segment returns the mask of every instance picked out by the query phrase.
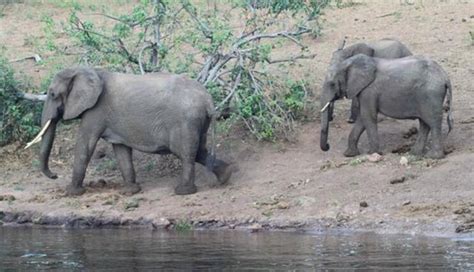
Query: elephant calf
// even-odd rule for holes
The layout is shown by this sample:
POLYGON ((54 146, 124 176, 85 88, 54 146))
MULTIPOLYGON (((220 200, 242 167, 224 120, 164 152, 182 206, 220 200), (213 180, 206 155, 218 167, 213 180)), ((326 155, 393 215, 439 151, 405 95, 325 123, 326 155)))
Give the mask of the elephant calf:
POLYGON ((72 182, 67 188, 68 195, 79 195, 84 193, 83 182, 87 166, 94 151, 97 141, 101 138, 112 144, 125 185, 121 192, 131 194, 139 192, 140 188, 135 179, 135 173, 132 161, 132 149, 149 153, 166 154, 173 153, 181 159, 183 167, 182 176, 174 192, 179 195, 191 194, 197 191, 194 181, 195 162, 208 166, 216 176, 220 183, 224 183, 230 178, 231 172, 228 164, 218 159, 211 159, 206 148, 206 137, 214 109, 212 98, 201 84, 183 76, 165 73, 158 73, 143 75, 134 75, 108 72, 100 69, 78 68, 63 70, 56 75, 50 85, 42 114, 43 136, 40 151, 40 166, 43 173, 52 179, 58 176, 50 171, 48 161, 55 135, 56 124, 61 119, 67 120, 81 118, 74 155, 72 182))
POLYGON ((443 109, 443 104, 446 96, 448 114, 446 118, 450 132, 453 124, 451 109, 452 95, 452 88, 447 73, 435 62, 427 58, 419 56, 414 56, 397 59, 385 59, 370 57, 363 54, 358 54, 339 63, 331 76, 326 77, 323 87, 321 102, 322 109, 320 146, 323 151, 330 149, 327 141, 330 110, 332 102, 343 97, 356 100, 360 103, 359 116, 349 136, 348 148, 344 153, 345 157, 355 156, 359 154, 357 146, 360 135, 367 129, 370 147, 369 153, 380 152, 377 131, 377 116, 379 112, 390 117, 400 119, 418 119, 420 126, 418 138, 411 151, 416 155, 423 155, 427 137, 430 132, 432 137, 432 146, 427 156, 434 158, 444 158, 444 153, 441 140, 443 109))
MULTIPOLYGON (((345 41, 343 41, 338 49, 333 53, 328 70, 328 75, 333 74, 337 68, 337 65, 347 59, 358 54, 363 54, 368 56, 389 59, 393 59, 400 58, 412 55, 411 51, 402 43, 395 39, 386 38, 370 43, 365 43, 363 42, 354 44, 345 48, 344 47, 345 41)), ((350 123, 354 123, 357 118, 357 115, 359 111, 358 99, 353 99, 351 105, 351 112, 348 121, 350 123)), ((332 112, 331 114, 331 120, 332 118, 332 112)))

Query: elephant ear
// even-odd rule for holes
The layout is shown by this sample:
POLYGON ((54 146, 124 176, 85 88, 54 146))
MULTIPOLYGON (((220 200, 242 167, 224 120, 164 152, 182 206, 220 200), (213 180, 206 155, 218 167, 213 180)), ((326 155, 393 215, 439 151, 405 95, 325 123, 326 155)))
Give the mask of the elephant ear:
POLYGON ((342 66, 345 71, 346 75, 345 77, 346 81, 346 92, 345 94, 347 98, 352 99, 354 98, 363 90, 375 80, 376 68, 376 63, 372 58, 361 54, 355 56, 350 58, 343 62, 342 66))
POLYGON ((350 57, 354 56, 358 54, 363 54, 369 56, 374 56, 374 49, 369 46, 368 44, 364 43, 359 43, 352 45, 344 49, 346 57, 350 57))
POLYGON ((93 107, 97 102, 103 90, 102 81, 95 71, 92 69, 79 68, 73 70, 69 86, 69 91, 66 99, 63 120, 70 120, 79 117, 83 112, 93 107))

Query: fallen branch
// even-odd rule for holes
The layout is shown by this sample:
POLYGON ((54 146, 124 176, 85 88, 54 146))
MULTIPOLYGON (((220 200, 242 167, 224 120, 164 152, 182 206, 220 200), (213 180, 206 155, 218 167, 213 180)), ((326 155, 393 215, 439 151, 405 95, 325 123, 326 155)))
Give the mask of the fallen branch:
POLYGON ((31 59, 35 60, 35 62, 39 62, 43 59, 37 54, 34 54, 34 55, 26 57, 13 60, 9 61, 11 63, 18 62, 26 60, 31 59))
POLYGON ((283 59, 270 60, 266 60, 266 62, 270 64, 286 62, 293 62, 300 59, 313 59, 316 55, 317 54, 312 54, 310 55, 302 55, 294 56, 289 58, 283 59))

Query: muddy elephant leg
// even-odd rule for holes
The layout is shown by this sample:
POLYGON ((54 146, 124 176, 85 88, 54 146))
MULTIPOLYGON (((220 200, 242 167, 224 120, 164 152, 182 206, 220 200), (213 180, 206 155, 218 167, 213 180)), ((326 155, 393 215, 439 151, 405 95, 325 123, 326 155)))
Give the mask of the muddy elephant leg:
POLYGON ((420 123, 418 136, 415 143, 411 149, 410 153, 416 156, 422 156, 423 154, 426 143, 427 137, 429 133, 430 129, 428 125, 421 119, 419 119, 419 125, 420 123))
POLYGON ((172 143, 170 148, 172 152, 177 155, 181 159, 182 165, 182 174, 181 178, 178 182, 178 184, 175 188, 175 193, 178 195, 183 195, 192 194, 197 192, 197 188, 194 182, 195 178, 195 162, 199 147, 199 143, 200 137, 198 132, 199 128, 194 127, 185 127, 178 131, 173 137, 177 141, 172 143))
POLYGON ((204 166, 208 167, 210 166, 210 170, 215 174, 219 183, 220 184, 226 184, 232 174, 232 170, 229 164, 219 159, 215 158, 216 159, 210 158, 211 156, 208 152, 206 148, 202 149, 200 149, 196 158, 196 162, 197 162, 204 166), (211 163, 212 165, 208 165, 211 163))
POLYGON ((175 189, 175 193, 178 195, 183 195, 192 194, 197 192, 197 188, 194 182, 195 176, 195 164, 194 159, 188 158, 184 158, 186 159, 182 159, 183 170, 182 171, 182 176, 180 180, 179 181, 178 185, 175 189))
POLYGON ((125 182, 125 186, 120 192, 126 195, 131 195, 137 193, 141 190, 140 186, 136 182, 136 177, 132 159, 132 150, 130 147, 120 144, 113 144, 113 149, 123 178, 125 182))
POLYGON ((427 154, 428 157, 435 159, 440 159, 444 157, 444 153, 443 148, 441 141, 442 135, 441 131, 442 117, 441 118, 437 118, 428 124, 430 127, 431 136, 432 144, 430 151, 427 154))
POLYGON ((72 180, 71 184, 67 186, 66 191, 67 195, 80 195, 84 193, 83 182, 88 164, 93 153, 96 145, 99 138, 98 136, 89 134, 84 130, 80 127, 75 148, 74 162, 73 167, 72 180))
POLYGON ((359 101, 357 97, 353 99, 352 98, 351 107, 351 111, 349 119, 346 121, 349 123, 354 123, 356 120, 359 113, 359 109, 360 109, 359 105, 359 101))

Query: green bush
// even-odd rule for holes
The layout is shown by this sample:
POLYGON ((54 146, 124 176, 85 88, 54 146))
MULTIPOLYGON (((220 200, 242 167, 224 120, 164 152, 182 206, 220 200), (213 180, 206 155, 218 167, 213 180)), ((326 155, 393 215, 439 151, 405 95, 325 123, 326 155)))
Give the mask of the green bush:
POLYGON ((39 131, 39 127, 41 112, 41 103, 34 102, 22 99, 19 95, 20 82, 15 79, 13 70, 6 58, 0 54, 0 126, 1 130, 0 135, 0 146, 8 144, 14 141, 26 142, 34 136, 39 131))

